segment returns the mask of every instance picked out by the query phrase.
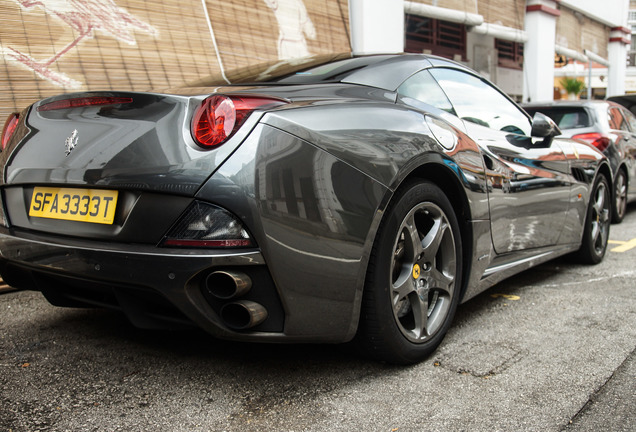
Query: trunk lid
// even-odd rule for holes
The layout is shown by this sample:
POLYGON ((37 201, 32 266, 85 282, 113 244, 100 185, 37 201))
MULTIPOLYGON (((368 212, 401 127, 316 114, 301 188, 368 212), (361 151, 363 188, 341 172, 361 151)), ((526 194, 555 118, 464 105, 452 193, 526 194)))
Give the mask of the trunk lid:
POLYGON ((129 243, 159 244, 166 232, 191 203, 200 187, 241 143, 259 120, 258 114, 248 117, 245 123, 233 136, 216 148, 205 150, 198 147, 191 136, 191 124, 193 113, 207 95, 189 96, 124 92, 91 92, 65 95, 39 101, 20 114, 20 121, 6 148, 0 153, 1 191, 10 226, 56 234, 129 243))
POLYGON ((203 98, 143 93, 93 92, 72 94, 46 99, 33 105, 24 121, 28 132, 21 139, 17 139, 0 155, 3 169, 2 178, 7 185, 42 184, 70 185, 160 191, 192 196, 223 159, 219 159, 220 154, 229 154, 232 146, 230 142, 212 151, 204 151, 197 148, 190 135, 190 123, 191 113, 203 98), (74 106, 67 101, 81 101, 87 98, 109 98, 117 103, 74 106))

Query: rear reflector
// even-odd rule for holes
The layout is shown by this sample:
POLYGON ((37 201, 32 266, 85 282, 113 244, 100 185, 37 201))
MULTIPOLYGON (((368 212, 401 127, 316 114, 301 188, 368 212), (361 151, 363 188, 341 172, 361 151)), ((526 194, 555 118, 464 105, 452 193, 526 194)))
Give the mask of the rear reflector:
POLYGON ((592 133, 587 133, 575 135, 571 138, 575 139, 579 139, 587 142, 595 146, 599 151, 605 151, 610 144, 610 138, 596 132, 592 133))
POLYGON ((246 247, 253 246, 252 240, 239 219, 227 211, 217 206, 196 201, 166 236, 161 245, 165 247, 217 248, 236 247, 246 247))
POLYGON ((175 247, 207 248, 215 248, 238 247, 246 247, 251 246, 251 242, 249 239, 227 240, 190 240, 170 239, 166 239, 163 244, 164 246, 175 247))
POLYGON ((3 128, 1 139, 1 148, 3 151, 6 147, 9 141, 16 129, 19 122, 19 113, 11 113, 7 119, 3 128))
POLYGON ((0 195, 0 225, 4 226, 5 227, 10 227, 9 223, 4 207, 4 203, 2 198, 0 195))
POLYGON ((92 106, 114 105, 131 103, 133 99, 129 97, 83 97, 77 98, 67 99, 51 102, 41 105, 37 108, 37 111, 47 111, 92 106))
POLYGON ((205 149, 210 149, 222 144, 239 128, 253 111, 259 108, 276 106, 287 103, 278 99, 247 96, 231 96, 215 95, 205 99, 194 113, 192 124, 192 135, 198 145, 205 149))

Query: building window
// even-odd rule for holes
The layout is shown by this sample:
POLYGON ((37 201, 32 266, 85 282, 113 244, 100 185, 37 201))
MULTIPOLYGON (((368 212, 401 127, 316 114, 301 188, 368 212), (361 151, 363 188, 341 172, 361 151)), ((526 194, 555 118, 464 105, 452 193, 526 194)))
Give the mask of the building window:
POLYGON ((521 43, 513 42, 499 39, 495 39, 495 47, 498 52, 498 66, 513 69, 523 69, 523 55, 524 45, 521 43))
MULTIPOLYGON (((628 66, 636 66, 636 34, 632 34, 631 37, 631 44, 629 48, 628 55, 628 63, 627 61, 628 66)), ((632 27, 632 31, 636 30, 634 29, 636 28, 632 27)))
POLYGON ((455 23, 424 17, 414 15, 406 14, 405 20, 406 40, 405 52, 430 53, 455 60, 466 61, 466 25, 455 23))

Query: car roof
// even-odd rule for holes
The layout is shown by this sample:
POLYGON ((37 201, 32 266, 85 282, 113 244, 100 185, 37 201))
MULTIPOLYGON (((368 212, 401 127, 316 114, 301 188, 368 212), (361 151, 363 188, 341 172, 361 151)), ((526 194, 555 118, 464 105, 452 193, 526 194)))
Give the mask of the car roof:
POLYGON ((608 98, 607 100, 613 102, 617 103, 623 106, 636 115, 636 95, 631 95, 613 96, 608 98))
POLYGON ((476 73, 460 63, 433 55, 405 53, 387 56, 383 60, 372 65, 354 72, 340 82, 365 85, 373 87, 381 88, 392 91, 396 90, 404 81, 416 72, 422 69, 433 67, 449 67, 463 70, 472 74, 476 73))
POLYGON ((554 108, 565 107, 597 107, 601 105, 608 105, 612 103, 602 100, 558 100, 556 101, 534 102, 528 103, 524 103, 521 105, 525 108, 550 107, 556 107, 554 108))
POLYGON ((363 85, 394 91, 409 77, 420 70, 436 66, 450 67, 463 70, 475 74, 472 70, 461 64, 438 56, 412 53, 355 55, 350 53, 316 55, 300 59, 280 60, 256 64, 219 74, 211 75, 189 83, 184 87, 206 87, 224 85, 263 85, 267 84, 296 85, 335 82, 363 85))

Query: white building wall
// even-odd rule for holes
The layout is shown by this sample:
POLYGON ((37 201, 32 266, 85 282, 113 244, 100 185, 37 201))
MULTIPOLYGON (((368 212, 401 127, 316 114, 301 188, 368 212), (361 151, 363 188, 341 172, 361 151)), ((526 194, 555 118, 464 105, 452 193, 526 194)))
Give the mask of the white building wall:
POLYGON ((498 67, 497 70, 497 86, 503 91, 509 95, 512 96, 520 102, 523 94, 523 85, 524 81, 523 76, 523 71, 521 70, 498 67))
MULTIPOLYGON (((554 62, 556 21, 559 15, 559 4, 580 12, 612 28, 614 33, 620 28, 626 27, 630 0, 606 0, 602 2, 595 0, 527 0, 525 19, 525 31, 520 33, 522 40, 527 38, 524 44, 524 71, 497 68, 494 46, 494 36, 486 28, 494 23, 484 23, 481 15, 460 11, 465 21, 469 15, 479 18, 480 22, 468 27, 467 54, 470 66, 495 82, 508 94, 523 94, 523 101, 553 100, 554 84, 554 62)), ((349 0, 352 52, 359 53, 403 52, 404 48, 404 17, 405 3, 410 9, 427 8, 436 11, 445 10, 438 7, 424 5, 418 2, 398 0, 349 0)), ((607 75, 608 95, 621 94, 625 91, 625 83, 627 46, 625 42, 607 41, 610 65, 607 75)), ((515 34, 505 38, 511 40, 518 38, 515 34)))
POLYGON ((603 23, 611 27, 626 26, 629 7, 629 0, 561 0, 560 3, 569 8, 578 11, 603 23))
POLYGON ((497 53, 494 47, 494 37, 481 35, 471 32, 467 32, 467 38, 466 42, 467 48, 467 56, 468 66, 472 68, 482 76, 492 81, 496 81, 497 53))
POLYGON ((467 54, 468 66, 476 70, 479 74, 495 83, 502 91, 516 99, 521 100, 523 93, 523 70, 506 68, 498 66, 498 54, 495 48, 495 36, 483 35, 473 32, 467 32, 467 54))
POLYGON ((404 51, 404 0, 349 0, 352 51, 356 54, 385 53, 398 53, 404 51))
MULTIPOLYGON (((630 32, 628 26, 629 0, 561 0, 560 4, 585 15, 607 26, 611 29, 609 40, 606 41, 608 50, 608 69, 600 73, 607 79, 603 82, 607 88, 606 97, 624 94, 626 90, 627 56, 630 43, 630 32)), ((588 50, 594 51, 593 47, 583 47, 588 50)), ((594 56, 586 52, 592 61, 594 56)))

